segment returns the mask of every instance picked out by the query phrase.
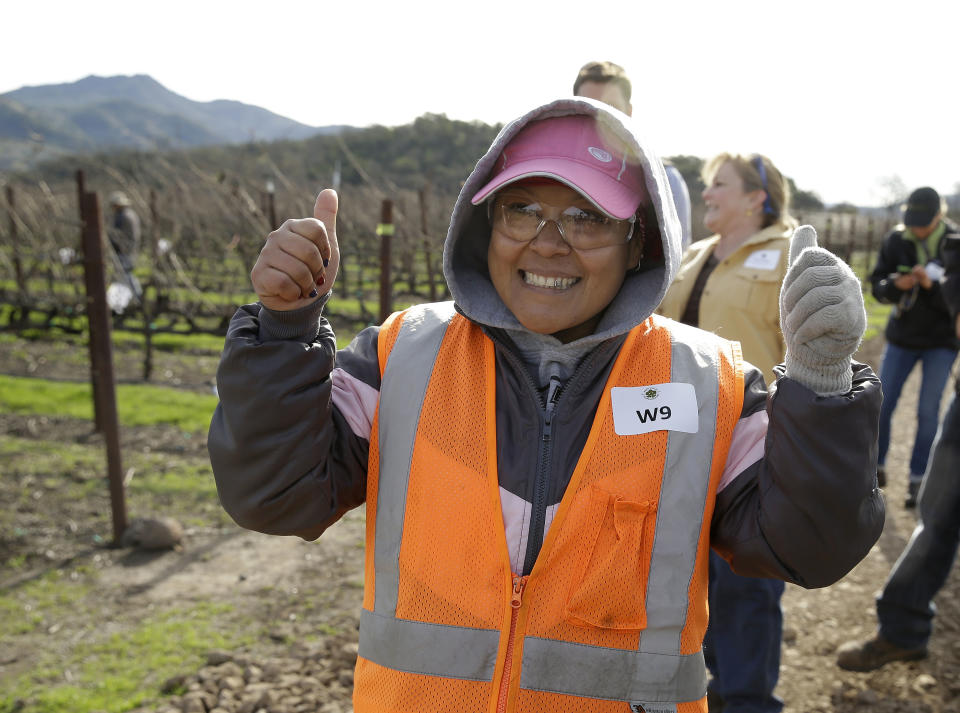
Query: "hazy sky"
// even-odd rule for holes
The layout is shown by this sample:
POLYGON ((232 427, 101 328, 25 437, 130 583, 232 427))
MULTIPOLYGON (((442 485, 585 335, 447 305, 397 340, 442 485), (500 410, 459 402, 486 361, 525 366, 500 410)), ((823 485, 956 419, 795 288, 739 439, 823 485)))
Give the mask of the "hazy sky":
POLYGON ((394 2, 273 0, 259 3, 169 0, 163 3, 93 0, 82 3, 56 1, 44 3, 6 3, 0 18, 0 93, 27 85, 71 82, 88 75, 149 74, 171 90, 195 100, 231 99, 257 105, 307 124, 398 125, 431 111, 457 119, 504 122, 547 99, 570 93, 576 71, 585 61, 606 58, 622 64, 633 78, 635 115, 661 155, 688 154, 707 157, 724 150, 765 153, 802 188, 817 191, 825 201, 875 204, 887 198, 894 175, 910 188, 926 184, 950 194, 960 180, 960 102, 955 80, 960 3, 939 0, 759 2, 656 0, 597 2, 500 0, 472 3, 420 0, 394 2))

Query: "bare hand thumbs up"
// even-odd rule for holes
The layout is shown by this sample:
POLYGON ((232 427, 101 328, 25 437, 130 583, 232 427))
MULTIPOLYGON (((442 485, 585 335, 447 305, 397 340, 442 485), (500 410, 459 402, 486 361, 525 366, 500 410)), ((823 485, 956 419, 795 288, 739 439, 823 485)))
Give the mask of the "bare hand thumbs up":
POLYGON ((331 189, 326 189, 318 195, 314 208, 314 218, 288 219, 276 230, 268 235, 266 242, 251 272, 251 281, 261 303, 267 308, 282 311, 294 310, 309 304, 332 288, 339 267, 339 251, 336 233, 336 219, 338 208, 338 195, 331 189))

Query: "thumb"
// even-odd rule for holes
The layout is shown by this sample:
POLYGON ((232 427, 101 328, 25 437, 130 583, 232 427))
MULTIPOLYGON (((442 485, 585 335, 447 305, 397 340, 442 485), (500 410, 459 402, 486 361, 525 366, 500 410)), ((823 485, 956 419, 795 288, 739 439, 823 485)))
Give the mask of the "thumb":
POLYGON ((339 204, 339 198, 336 191, 328 188, 321 191, 317 197, 314 208, 314 218, 323 223, 326 234, 327 246, 319 246, 321 254, 324 259, 324 271, 323 282, 329 290, 333 285, 338 273, 340 257, 336 226, 336 221, 339 204))
POLYGON ((814 228, 810 225, 802 225, 795 230, 790 243, 789 265, 793 265, 799 255, 805 248, 817 246, 817 234, 814 228))
POLYGON ((323 222, 328 231, 336 232, 336 219, 338 208, 338 195, 335 190, 329 188, 321 191, 317 197, 314 208, 314 218, 323 222))

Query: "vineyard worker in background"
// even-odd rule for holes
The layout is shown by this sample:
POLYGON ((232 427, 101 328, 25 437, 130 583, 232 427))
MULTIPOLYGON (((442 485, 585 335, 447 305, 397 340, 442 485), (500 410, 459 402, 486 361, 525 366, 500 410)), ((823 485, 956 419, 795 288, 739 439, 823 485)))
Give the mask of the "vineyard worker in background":
POLYGON ((769 396, 760 371, 741 360, 737 344, 652 314, 679 265, 679 230, 662 164, 635 136, 625 115, 593 100, 566 98, 534 109, 505 126, 464 184, 453 211, 444 251, 444 272, 455 302, 414 306, 359 334, 340 352, 323 310, 338 272, 337 193, 321 191, 312 218, 291 220, 269 235, 250 276, 261 302, 242 307, 231 321, 217 378, 220 399, 207 439, 221 503, 240 525, 263 532, 314 539, 350 509, 367 503, 366 571, 354 695, 355 711, 592 711, 704 711, 706 684, 701 641, 707 624, 707 553, 714 546, 743 574, 780 577, 808 587, 828 586, 866 555, 883 527, 883 500, 873 484, 879 383, 868 367, 850 362, 866 324, 859 284, 847 265, 819 247, 802 250, 786 280, 783 315, 788 348, 785 371, 769 396))
POLYGON ((109 220, 107 232, 110 244, 116 259, 116 265, 125 283, 138 301, 142 295, 142 288, 134 273, 141 246, 141 225, 140 218, 134 210, 127 195, 121 191, 114 191, 109 195, 108 200, 112 214, 109 220))
MULTIPOLYGON (((684 254, 676 277, 657 312, 741 343, 744 358, 759 369, 769 385, 776 381, 775 366, 783 361, 786 346, 779 325, 779 293, 788 266, 789 246, 797 222, 789 215, 789 188, 781 173, 766 156, 746 156, 723 153, 710 160, 703 169, 705 214, 704 225, 715 235, 695 243, 684 254)), ((779 713, 784 703, 773 693, 778 680, 782 635, 782 614, 780 602, 785 586, 781 579, 738 576, 717 553, 710 553, 709 604, 712 615, 705 639, 705 658, 712 677, 709 686, 711 711, 723 706, 725 713, 779 713)))
MULTIPOLYGON (((631 83, 624 69, 615 63, 607 61, 587 62, 580 70, 575 81, 573 89, 574 95, 600 100, 618 109, 629 116, 633 116, 631 102, 632 90, 631 83)), ((690 244, 692 239, 691 218, 691 204, 688 188, 679 170, 667 162, 663 162, 681 227, 681 247, 685 250, 690 244)))
POLYGON ((914 507, 938 423, 942 395, 960 344, 941 291, 940 280, 943 270, 944 237, 958 235, 957 227, 945 220, 940 195, 931 187, 922 187, 910 194, 903 213, 903 223, 884 238, 870 279, 874 297, 880 302, 893 305, 885 330, 886 344, 880 368, 883 396, 879 430, 878 479, 883 486, 886 482, 885 461, 891 438, 891 419, 904 384, 917 363, 922 364, 922 381, 918 400, 917 429, 909 465, 910 469, 906 506, 914 507))
MULTIPOLYGON (((907 546, 895 564, 881 593, 876 601, 878 630, 874 637, 864 642, 852 642, 842 646, 838 653, 837 663, 842 668, 855 671, 872 671, 891 661, 920 659, 926 656, 936 609, 932 599, 946 582, 960 545, 960 398, 960 375, 954 382, 954 393, 935 440, 918 498, 919 520, 907 546)), ((942 237, 941 250, 945 265, 945 274, 940 289, 950 310, 955 336, 960 340, 960 236, 948 232, 942 237)))

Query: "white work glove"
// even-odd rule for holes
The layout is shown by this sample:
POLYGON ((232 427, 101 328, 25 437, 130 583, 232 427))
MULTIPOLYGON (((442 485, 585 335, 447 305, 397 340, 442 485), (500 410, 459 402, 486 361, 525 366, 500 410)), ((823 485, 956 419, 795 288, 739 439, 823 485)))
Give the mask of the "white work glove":
POLYGON ((822 396, 845 394, 852 388, 851 356, 859 348, 866 326, 866 317, 860 281, 846 263, 825 249, 817 247, 817 236, 813 226, 805 225, 795 229, 790 248, 790 265, 782 285, 780 295, 780 323, 786 346, 785 374, 822 396))

